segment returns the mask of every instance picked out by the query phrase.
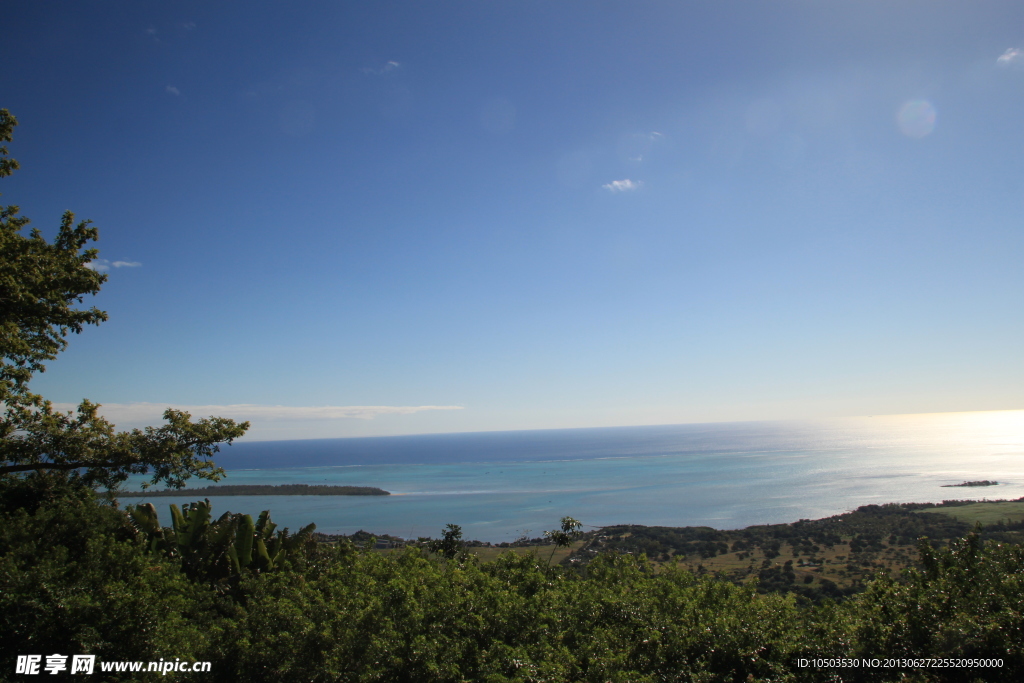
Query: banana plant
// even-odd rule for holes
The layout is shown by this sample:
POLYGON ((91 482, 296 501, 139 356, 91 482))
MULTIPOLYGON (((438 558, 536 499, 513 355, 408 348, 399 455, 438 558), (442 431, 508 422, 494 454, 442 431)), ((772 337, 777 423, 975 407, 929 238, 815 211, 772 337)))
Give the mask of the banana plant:
POLYGON ((296 535, 289 535, 287 529, 275 532, 277 525, 271 521, 269 511, 263 511, 254 524, 251 515, 227 512, 212 523, 212 506, 208 499, 180 507, 174 504, 170 505, 172 528, 161 527, 155 507, 149 503, 128 507, 129 517, 133 525, 146 540, 150 551, 180 557, 185 571, 191 576, 215 582, 239 577, 245 571, 259 573, 271 571, 280 566, 287 556, 306 546, 311 540, 315 524, 306 525, 296 535))
POLYGON ((147 539, 147 547, 150 553, 156 553, 166 548, 166 540, 163 529, 159 523, 158 513, 152 503, 146 503, 133 506, 128 506, 127 510, 131 522, 135 529, 147 539))

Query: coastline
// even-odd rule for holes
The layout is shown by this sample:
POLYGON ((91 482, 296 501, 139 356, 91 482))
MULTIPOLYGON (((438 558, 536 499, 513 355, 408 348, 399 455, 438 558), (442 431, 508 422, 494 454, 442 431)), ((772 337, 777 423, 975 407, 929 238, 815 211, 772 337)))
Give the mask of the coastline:
POLYGON ((240 485, 222 485, 203 487, 194 489, 168 489, 153 491, 147 490, 126 492, 122 495, 134 497, 180 497, 185 490, 194 496, 211 497, 222 496, 383 496, 391 495, 388 491, 376 487, 358 486, 342 486, 295 484, 268 485, 264 484, 244 484, 240 485))

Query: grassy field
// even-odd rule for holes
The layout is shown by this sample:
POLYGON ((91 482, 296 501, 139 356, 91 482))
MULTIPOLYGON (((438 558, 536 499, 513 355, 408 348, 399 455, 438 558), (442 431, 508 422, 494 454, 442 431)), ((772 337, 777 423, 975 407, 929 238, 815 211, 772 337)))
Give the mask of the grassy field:
MULTIPOLYGON (((769 566, 784 566, 790 559, 798 581, 803 581, 810 576, 810 582, 828 579, 843 587, 864 579, 878 569, 885 568, 893 575, 898 575, 900 569, 917 559, 917 551, 910 548, 884 545, 885 549, 878 553, 858 553, 856 562, 852 562, 848 544, 843 543, 817 553, 820 563, 813 565, 804 564, 808 558, 797 558, 784 554, 769 560, 769 566)), ((762 552, 756 550, 739 553, 729 553, 710 558, 679 562, 692 572, 704 573, 722 572, 733 575, 756 575, 763 565, 765 558, 762 552)), ((468 549, 483 561, 492 561, 503 553, 511 551, 520 554, 535 552, 542 561, 547 561, 555 546, 545 545, 513 548, 475 547, 468 549)), ((553 564, 558 564, 573 551, 583 546, 584 541, 578 541, 570 548, 559 548, 554 550, 553 564)), ((672 562, 653 561, 656 566, 666 566, 672 562)))
POLYGON ((994 524, 1003 521, 1019 522, 1024 520, 1024 501, 990 501, 988 502, 979 502, 962 506, 933 508, 926 511, 944 514, 965 522, 972 524, 979 522, 984 525, 994 524))
POLYGON ((578 541, 570 547, 557 548, 552 545, 531 546, 510 548, 488 547, 471 547, 467 549, 482 561, 487 562, 492 561, 502 554, 511 551, 521 555, 534 551, 540 559, 546 562, 550 558, 551 564, 558 564, 567 557, 573 550, 577 549, 583 545, 584 541, 578 541), (554 553, 552 558, 552 550, 554 553))
MULTIPOLYGON (((812 565, 805 564, 808 558, 796 558, 783 554, 768 561, 768 566, 783 567, 787 561, 792 561, 792 566, 798 582, 812 583, 827 579, 842 587, 863 581, 879 569, 886 568, 894 577, 899 574, 900 569, 917 559, 917 551, 910 548, 886 545, 882 552, 857 554, 854 562, 846 542, 817 553, 817 558, 822 562, 812 565)), ((682 566, 696 573, 713 573, 720 572, 736 576, 756 576, 764 564, 765 557, 761 551, 755 550, 742 553, 729 553, 710 558, 679 562, 682 566)), ((522 555, 534 552, 542 562, 559 563, 586 543, 582 539, 569 548, 557 548, 552 545, 531 546, 507 548, 479 546, 466 549, 484 562, 491 562, 507 551, 522 555)), ((667 566, 673 562, 651 561, 657 567, 667 566)), ((389 548, 376 551, 386 554, 395 551, 389 548)))
MULTIPOLYGON (((807 557, 793 557, 785 552, 767 561, 769 566, 783 567, 787 561, 791 561, 797 582, 815 583, 827 578, 842 588, 864 580, 880 569, 886 569, 891 576, 897 576, 902 568, 915 562, 918 554, 915 548, 883 544, 883 550, 879 552, 861 552, 852 554, 847 541, 830 548, 822 548, 814 559, 820 561, 810 564, 807 557)), ((728 553, 709 558, 681 562, 689 571, 710 573, 721 572, 736 576, 756 576, 767 560, 760 550, 739 553, 728 553)))

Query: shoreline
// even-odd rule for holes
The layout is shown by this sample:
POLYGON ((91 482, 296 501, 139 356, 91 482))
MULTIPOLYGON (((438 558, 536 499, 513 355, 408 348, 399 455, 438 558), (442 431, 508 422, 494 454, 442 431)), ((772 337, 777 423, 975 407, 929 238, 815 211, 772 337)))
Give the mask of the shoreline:
POLYGON ((203 496, 323 496, 387 496, 391 493, 376 487, 339 485, 319 485, 297 484, 270 485, 260 484, 241 484, 212 486, 192 489, 165 489, 154 491, 130 491, 120 493, 125 497, 177 497, 198 495, 203 496))

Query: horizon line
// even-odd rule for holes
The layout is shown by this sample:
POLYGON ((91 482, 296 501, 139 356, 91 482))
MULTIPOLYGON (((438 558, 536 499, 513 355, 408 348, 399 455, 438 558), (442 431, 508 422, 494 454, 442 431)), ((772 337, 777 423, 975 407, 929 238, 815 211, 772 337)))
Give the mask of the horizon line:
POLYGON ((267 443, 276 442, 373 439, 437 436, 448 436, 460 434, 487 434, 612 429, 622 429, 636 427, 660 427, 768 423, 801 422, 818 422, 832 420, 848 420, 882 418, 900 418, 929 416, 1024 412, 1024 408, 1002 408, 983 410, 964 410, 900 413, 883 413, 792 418, 713 420, 690 422, 666 422, 589 426, 549 427, 509 429, 489 429, 443 432, 420 432, 404 434, 391 434, 279 439, 247 439, 243 436, 233 443, 267 443))

